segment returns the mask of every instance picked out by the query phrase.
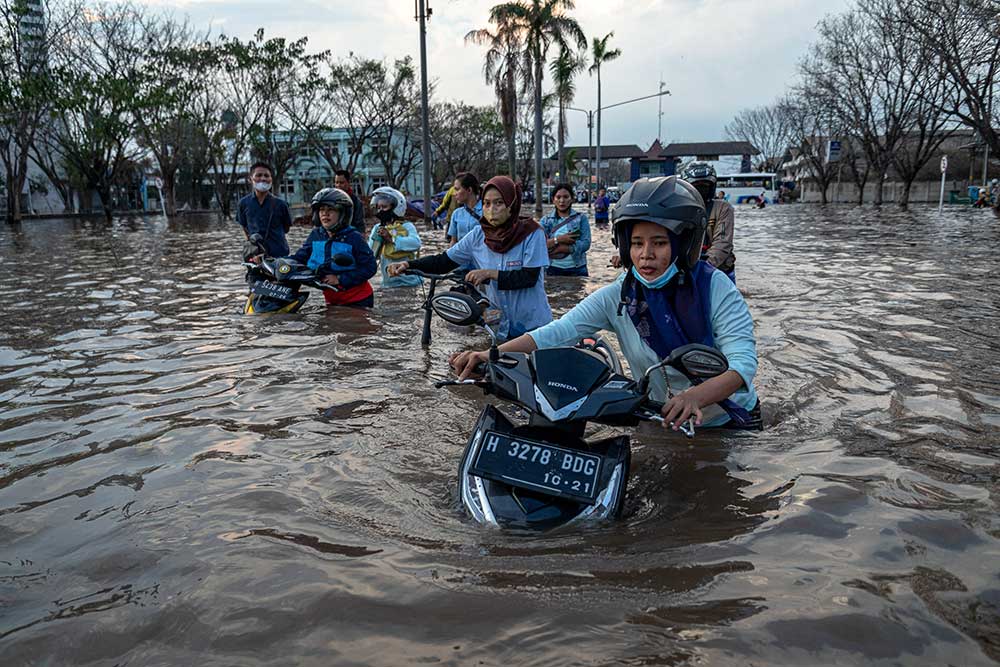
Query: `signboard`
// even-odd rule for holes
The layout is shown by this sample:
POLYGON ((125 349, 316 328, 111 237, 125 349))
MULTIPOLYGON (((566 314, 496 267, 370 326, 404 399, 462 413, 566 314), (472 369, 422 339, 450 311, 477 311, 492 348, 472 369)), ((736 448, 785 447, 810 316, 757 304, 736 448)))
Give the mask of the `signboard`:
POLYGON ((948 157, 946 156, 942 156, 940 164, 940 169, 942 174, 946 173, 948 165, 948 157))
POLYGON ((838 140, 829 140, 827 146, 827 150, 826 161, 829 163, 834 162, 838 162, 840 159, 842 147, 842 142, 838 140))
POLYGON ((154 184, 157 189, 162 189, 163 183, 162 179, 158 177, 154 179, 154 184))

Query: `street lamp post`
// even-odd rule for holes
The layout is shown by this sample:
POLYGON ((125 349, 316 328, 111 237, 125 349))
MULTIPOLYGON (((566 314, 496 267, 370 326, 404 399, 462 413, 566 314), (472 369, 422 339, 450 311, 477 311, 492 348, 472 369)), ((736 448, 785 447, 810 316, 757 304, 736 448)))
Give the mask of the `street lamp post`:
MULTIPOLYGON (((662 90, 662 85, 660 92, 654 94, 628 100, 601 107, 598 111, 602 111, 640 101, 671 94, 669 90, 662 90)), ((596 167, 596 186, 600 188, 600 169, 601 139, 598 135, 597 154, 598 163, 596 167)))

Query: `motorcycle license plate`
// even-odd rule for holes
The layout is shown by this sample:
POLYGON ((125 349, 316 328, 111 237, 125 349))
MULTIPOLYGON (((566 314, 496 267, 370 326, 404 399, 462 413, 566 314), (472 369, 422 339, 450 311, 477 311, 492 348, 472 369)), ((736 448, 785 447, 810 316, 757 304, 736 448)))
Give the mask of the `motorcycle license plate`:
POLYGON ((567 497, 590 504, 596 502, 597 488, 601 464, 601 457, 541 442, 490 431, 484 435, 484 441, 470 470, 473 474, 514 486, 567 497))
POLYGON ((251 292, 258 295, 286 301, 291 301, 295 298, 291 287, 264 280, 260 280, 252 283, 251 288, 251 292))

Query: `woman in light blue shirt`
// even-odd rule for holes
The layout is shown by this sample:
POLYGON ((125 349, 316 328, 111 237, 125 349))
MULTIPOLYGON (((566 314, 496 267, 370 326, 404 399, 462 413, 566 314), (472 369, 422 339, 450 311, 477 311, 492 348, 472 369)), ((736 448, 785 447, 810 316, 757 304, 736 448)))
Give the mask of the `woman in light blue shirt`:
MULTIPOLYGON (((641 376, 646 369, 668 356, 673 349, 688 343, 703 343, 719 349, 729 360, 730 371, 694 386, 682 375, 667 367, 651 376, 651 398, 664 402, 664 425, 672 424, 675 430, 690 417, 697 425, 760 428, 759 400, 752 383, 758 367, 752 319, 744 299, 727 276, 699 259, 706 225, 704 204, 698 192, 675 176, 638 180, 614 208, 614 237, 625 272, 613 283, 593 293, 558 320, 500 346, 502 352, 530 352, 538 348, 571 345, 602 330, 614 331, 634 376, 641 376)), ((463 379, 471 375, 476 365, 487 360, 488 352, 465 351, 452 356, 451 364, 463 379)))
POLYGON ((545 232, 550 261, 550 265, 546 272, 549 276, 588 276, 586 254, 591 244, 591 236, 589 222, 586 215, 572 210, 574 195, 572 187, 566 183, 559 183, 553 191, 552 198, 555 209, 552 213, 543 217, 539 223, 545 232))
POLYGON ((464 279, 477 286, 485 286, 485 295, 494 309, 499 310, 498 337, 512 339, 552 321, 552 316, 544 286, 544 269, 549 263, 544 232, 532 218, 519 215, 521 206, 521 189, 507 176, 496 176, 488 182, 483 191, 483 221, 444 253, 392 264, 387 268, 390 276, 402 275, 409 267, 431 273, 447 273, 459 267, 471 267, 464 279))
POLYGON ((472 230, 479 227, 482 216, 482 203, 480 199, 480 185, 478 179, 474 174, 464 172, 457 175, 453 186, 454 190, 454 196, 460 205, 451 215, 447 230, 447 237, 449 241, 449 247, 453 246, 472 230))

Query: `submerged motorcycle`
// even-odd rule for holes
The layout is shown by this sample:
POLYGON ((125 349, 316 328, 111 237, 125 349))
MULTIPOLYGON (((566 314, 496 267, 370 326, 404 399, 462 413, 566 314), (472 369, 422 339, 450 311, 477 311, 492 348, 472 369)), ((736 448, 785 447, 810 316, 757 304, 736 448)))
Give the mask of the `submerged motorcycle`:
MULTIPOLYGON (((289 314, 298 312, 308 299, 309 292, 301 289, 306 286, 320 290, 336 290, 336 287, 323 283, 312 269, 291 258, 281 258, 261 257, 259 264, 246 261, 242 264, 247 268, 247 280, 250 290, 243 310, 244 314, 289 314)), ((260 234, 254 234, 248 240, 244 248, 244 259, 262 255, 264 251, 260 234)), ((348 268, 353 265, 353 257, 346 256, 338 260, 339 256, 334 256, 333 261, 335 266, 341 264, 348 268)))
MULTIPOLYGON (((728 359, 716 349, 695 343, 678 348, 666 359, 649 368, 638 381, 624 375, 616 355, 603 339, 586 339, 575 346, 540 349, 528 354, 498 352, 496 335, 483 320, 483 304, 462 291, 450 291, 434 295, 428 304, 439 317, 455 325, 483 325, 493 340, 481 379, 437 382, 435 387, 469 384, 523 409, 528 415, 527 424, 516 424, 492 404, 485 407, 477 420, 459 465, 459 487, 463 505, 477 522, 503 527, 546 530, 577 523, 619 518, 623 506, 630 465, 630 437, 626 435, 590 441, 583 436, 588 422, 622 427, 635 426, 644 421, 661 421, 663 404, 649 399, 650 375, 666 365, 675 368, 695 384, 728 371, 728 359)), ((681 427, 688 437, 695 435, 691 420, 681 427)))

